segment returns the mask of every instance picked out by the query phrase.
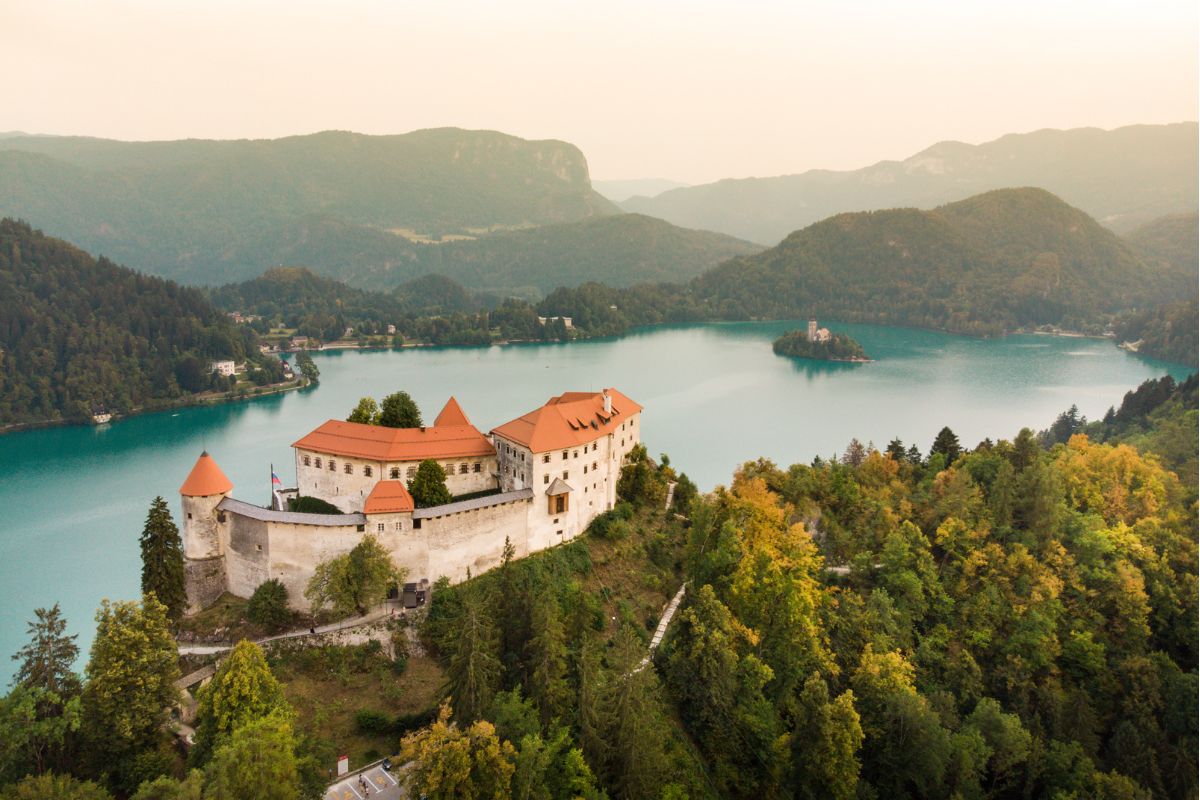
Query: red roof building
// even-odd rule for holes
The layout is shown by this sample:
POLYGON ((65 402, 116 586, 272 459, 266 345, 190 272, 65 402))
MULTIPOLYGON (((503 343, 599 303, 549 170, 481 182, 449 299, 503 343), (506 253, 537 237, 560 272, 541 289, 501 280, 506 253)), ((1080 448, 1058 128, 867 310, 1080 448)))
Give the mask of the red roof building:
POLYGON ((307 435, 293 443, 293 447, 302 450, 382 462, 417 462, 427 459, 446 459, 495 455, 494 448, 489 440, 470 423, 458 403, 452 397, 439 415, 433 427, 411 428, 393 428, 334 420, 329 420, 307 435))
POLYGON ((614 388, 595 392, 569 392, 550 399, 541 407, 494 429, 493 434, 526 447, 534 454, 578 446, 620 429, 623 423, 642 411, 642 407, 614 388))
POLYGON ((402 482, 397 480, 381 480, 375 486, 365 500, 363 511, 366 515, 388 513, 411 512, 414 508, 414 500, 402 482))
POLYGON ((218 466, 205 449, 199 457, 189 474, 180 488, 180 494, 186 496, 203 497, 226 494, 232 490, 233 484, 218 466))

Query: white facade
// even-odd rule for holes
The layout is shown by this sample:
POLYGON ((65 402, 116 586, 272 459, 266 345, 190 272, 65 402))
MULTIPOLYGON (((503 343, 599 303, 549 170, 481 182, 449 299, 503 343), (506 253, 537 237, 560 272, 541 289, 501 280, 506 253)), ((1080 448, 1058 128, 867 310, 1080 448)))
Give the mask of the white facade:
MULTIPOLYGON (((341 456, 295 448, 297 484, 300 495, 315 497, 330 503, 347 512, 362 511, 365 500, 378 481, 387 479, 403 481, 407 486, 419 467, 420 461, 381 461, 341 456)), ((467 456, 453 459, 436 459, 447 475, 447 487, 455 497, 496 488, 496 458, 492 456, 467 456)))
POLYGON ((211 362, 210 371, 215 372, 223 376, 233 376, 236 372, 236 366, 234 361, 230 360, 220 360, 211 362))

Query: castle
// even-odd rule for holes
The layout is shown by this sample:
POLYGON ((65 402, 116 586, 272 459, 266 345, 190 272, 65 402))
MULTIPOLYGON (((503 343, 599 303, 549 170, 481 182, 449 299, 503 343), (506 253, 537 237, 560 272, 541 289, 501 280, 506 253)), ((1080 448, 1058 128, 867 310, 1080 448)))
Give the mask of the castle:
POLYGON ((456 582, 499 564, 507 538, 518 558, 579 536, 597 514, 614 507, 620 470, 639 439, 641 406, 613 388, 597 392, 569 392, 550 399, 543 406, 482 434, 452 396, 430 427, 401 429, 329 420, 293 444, 297 487, 278 492, 270 509, 232 498, 233 485, 207 451, 202 453, 181 487, 183 534, 189 612, 208 607, 224 592, 247 598, 264 581, 277 578, 286 586, 292 608, 307 609, 303 593, 318 563, 348 552, 367 534, 375 535, 414 587, 425 587, 443 575, 456 582), (422 461, 433 459, 443 467, 454 503, 417 509, 406 487, 422 461), (338 515, 284 511, 286 497, 318 497, 345 512, 338 515))

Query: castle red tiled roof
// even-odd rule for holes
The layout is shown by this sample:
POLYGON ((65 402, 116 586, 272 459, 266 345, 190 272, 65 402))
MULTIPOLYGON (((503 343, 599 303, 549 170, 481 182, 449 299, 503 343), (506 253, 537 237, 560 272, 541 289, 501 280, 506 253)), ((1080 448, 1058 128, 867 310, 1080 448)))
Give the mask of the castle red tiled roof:
POLYGON ((203 451, 179 490, 181 495, 199 497, 210 496, 227 493, 232 490, 233 484, 219 467, 207 451, 203 451))
POLYGON ((381 480, 375 486, 365 500, 363 512, 368 515, 384 513, 411 512, 414 508, 414 500, 402 482, 397 480, 381 480))
POLYGON ((293 443, 293 447, 319 453, 354 457, 383 462, 396 462, 494 455, 495 451, 489 440, 472 425, 449 425, 420 428, 393 428, 334 420, 329 420, 307 435, 293 443))
POLYGON ((533 454, 571 447, 595 440, 600 436, 615 431, 632 416, 642 411, 642 407, 617 390, 607 389, 611 399, 611 414, 604 414, 603 392, 568 392, 551 399, 543 406, 492 430, 494 434, 528 447, 533 454))
POLYGON ((471 426, 470 421, 455 398, 451 396, 435 420, 434 427, 460 426, 471 426))

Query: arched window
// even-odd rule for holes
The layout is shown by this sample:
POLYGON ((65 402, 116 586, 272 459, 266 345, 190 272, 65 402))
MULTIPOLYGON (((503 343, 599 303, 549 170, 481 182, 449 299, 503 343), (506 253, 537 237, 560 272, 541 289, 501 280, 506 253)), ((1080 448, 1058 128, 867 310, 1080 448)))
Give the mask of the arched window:
POLYGON ((394 480, 398 480, 400 477, 400 471, 399 467, 390 467, 389 477, 394 480))

